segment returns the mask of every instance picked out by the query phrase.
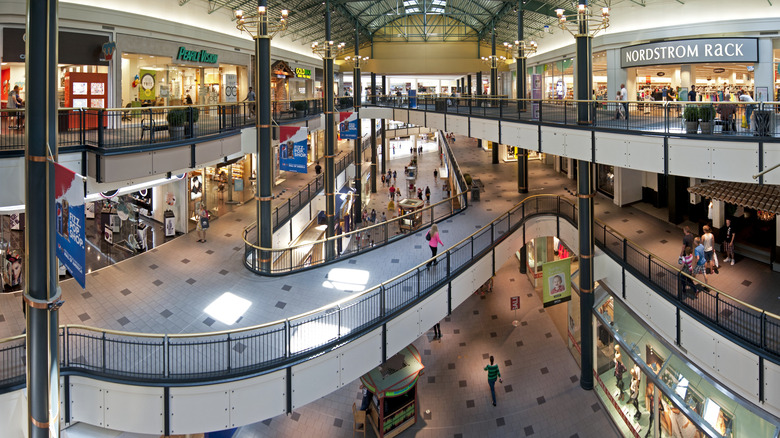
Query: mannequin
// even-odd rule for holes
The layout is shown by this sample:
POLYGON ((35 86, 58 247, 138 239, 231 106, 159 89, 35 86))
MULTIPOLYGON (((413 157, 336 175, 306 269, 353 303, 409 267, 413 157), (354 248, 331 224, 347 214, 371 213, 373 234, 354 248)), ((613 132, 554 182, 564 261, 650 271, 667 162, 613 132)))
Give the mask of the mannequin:
POLYGON ((619 345, 615 345, 614 350, 615 350, 614 359, 614 374, 616 378, 616 386, 619 392, 618 395, 618 400, 622 401, 624 393, 624 388, 623 375, 626 370, 626 368, 623 364, 621 359, 622 357, 619 345))
POLYGON ((641 417, 641 412, 638 407, 639 386, 641 375, 639 366, 636 363, 632 368, 630 372, 631 376, 630 391, 628 403, 633 405, 636 410, 634 417, 634 419, 638 421, 641 417))

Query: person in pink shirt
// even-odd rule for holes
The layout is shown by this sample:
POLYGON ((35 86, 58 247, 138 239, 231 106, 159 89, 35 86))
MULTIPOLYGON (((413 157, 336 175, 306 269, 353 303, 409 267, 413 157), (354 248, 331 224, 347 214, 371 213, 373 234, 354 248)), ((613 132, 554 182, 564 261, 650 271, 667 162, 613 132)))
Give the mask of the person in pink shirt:
POLYGON ((435 258, 438 249, 438 245, 444 245, 440 238, 438 227, 436 224, 433 224, 430 229, 426 235, 426 239, 428 242, 431 252, 433 258, 426 264, 426 268, 430 269, 431 264, 435 265, 437 262, 435 258))

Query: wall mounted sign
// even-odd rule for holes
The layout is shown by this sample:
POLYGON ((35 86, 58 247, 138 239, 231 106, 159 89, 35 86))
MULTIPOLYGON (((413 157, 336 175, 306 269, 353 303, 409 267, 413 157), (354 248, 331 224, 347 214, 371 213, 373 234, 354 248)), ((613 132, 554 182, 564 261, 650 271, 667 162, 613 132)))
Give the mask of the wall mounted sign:
POLYGON ((187 50, 184 46, 180 46, 176 58, 176 60, 197 62, 213 64, 217 63, 218 55, 216 54, 209 53, 205 50, 199 50, 201 51, 193 50, 187 50))
POLYGON ((758 40, 754 38, 713 38, 709 39, 699 39, 668 41, 636 45, 622 48, 620 52, 622 68, 651 65, 674 64, 685 64, 711 62, 742 62, 753 63, 758 62, 758 40))
POLYGON ((301 78, 310 79, 311 77, 311 70, 302 68, 295 68, 295 73, 296 77, 301 78))

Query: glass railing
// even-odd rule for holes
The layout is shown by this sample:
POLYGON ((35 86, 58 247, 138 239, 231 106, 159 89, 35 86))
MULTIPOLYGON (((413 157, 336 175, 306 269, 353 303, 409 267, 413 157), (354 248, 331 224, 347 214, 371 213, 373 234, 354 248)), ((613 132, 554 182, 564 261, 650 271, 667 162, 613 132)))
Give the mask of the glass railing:
POLYGON ((683 135, 752 136, 780 136, 777 120, 780 107, 779 102, 750 102, 620 101, 600 101, 511 99, 503 96, 439 97, 419 96, 411 99, 407 96, 377 96, 377 106, 411 109, 533 123, 555 124, 656 134, 683 135))
MULTIPOLYGON (((153 334, 121 332, 77 325, 60 326, 60 365, 63 373, 76 373, 128 382, 178 384, 189 384, 250 375, 305 360, 336 347, 380 326, 437 290, 470 267, 511 233, 521 228, 525 221, 536 216, 556 216, 574 225, 578 216, 574 201, 559 196, 537 195, 525 199, 491 222, 435 257, 436 264, 427 270, 426 261, 399 275, 367 290, 303 314, 266 324, 220 332, 185 334, 153 334)), ((596 240, 600 248, 626 263, 631 273, 661 290, 664 296, 680 308, 705 320, 717 331, 728 334, 739 343, 774 361, 780 354, 780 317, 752 306, 716 289, 703 284, 601 223, 597 223, 596 240), (721 316, 726 308, 734 313, 726 320, 721 316), (701 291, 699 297, 689 295, 691 287, 701 291)), ((0 390, 23 385, 25 381, 24 351, 25 335, 0 340, 0 390)))

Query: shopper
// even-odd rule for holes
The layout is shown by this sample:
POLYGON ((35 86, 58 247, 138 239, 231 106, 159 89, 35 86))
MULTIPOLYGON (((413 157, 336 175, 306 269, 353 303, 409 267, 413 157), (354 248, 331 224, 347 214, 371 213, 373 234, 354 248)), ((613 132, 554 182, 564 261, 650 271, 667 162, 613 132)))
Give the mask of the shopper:
POLYGON ((624 109, 624 113, 623 115, 627 121, 629 117, 629 115, 628 92, 626 88, 625 84, 621 84, 620 95, 620 99, 623 103, 622 104, 624 109))
POLYGON ((684 231, 683 242, 682 249, 681 247, 680 257, 684 256, 686 248, 693 249, 694 237, 689 227, 685 226, 683 230, 684 231))
POLYGON ((430 201, 431 191, 429 187, 430 186, 426 186, 425 192, 426 202, 428 204, 430 204, 430 201))
POLYGON ((249 112, 250 116, 254 116, 256 111, 255 100, 256 102, 256 95, 252 87, 249 87, 247 95, 244 101, 248 101, 249 103, 249 112))
POLYGON ((695 85, 691 85, 691 88, 689 92, 688 93, 688 101, 694 102, 697 101, 697 93, 695 87, 695 85))
POLYGON ((498 378, 499 383, 503 383, 501 378, 500 371, 498 365, 494 365, 494 357, 490 355, 490 365, 485 366, 484 370, 488 372, 488 383, 490 387, 492 399, 493 406, 496 407, 495 383, 498 378))
POLYGON ((709 226, 705 225, 703 228, 704 233, 701 240, 704 247, 706 263, 707 270, 716 274, 718 273, 718 265, 714 258, 714 243, 715 239, 713 235, 709 226))
POLYGON ((699 273, 703 275, 705 284, 708 284, 708 279, 705 266, 706 262, 705 250, 700 238, 695 236, 694 243, 695 248, 694 251, 694 262, 692 275, 695 279, 699 273))
POLYGON ((434 324, 433 328, 434 332, 434 336, 433 339, 441 339, 442 335, 441 336, 440 323, 438 322, 434 324))
POLYGON ((206 231, 210 225, 210 219, 209 214, 207 210, 203 204, 201 204, 198 210, 197 217, 197 223, 196 228, 199 239, 198 242, 202 243, 206 243, 206 231))
POLYGON ((395 198, 394 197, 396 189, 392 184, 389 189, 389 194, 391 201, 395 198))
POLYGON ((754 101, 750 94, 741 89, 738 98, 740 102, 745 102, 745 114, 746 119, 743 127, 748 128, 751 132, 753 128, 752 114, 754 109, 754 105, 749 103, 754 101))
POLYGON ((736 233, 733 227, 730 219, 725 219, 725 239, 723 243, 723 249, 726 255, 724 262, 729 262, 732 266, 735 264, 734 249, 734 242, 736 233))
MULTIPOLYGON (((731 103, 722 103, 717 106, 717 111, 720 115, 721 122, 722 126, 722 132, 731 132, 736 131, 736 125, 734 120, 734 116, 736 112, 736 105, 731 103)), ((725 94, 725 102, 730 102, 731 94, 725 94)))
POLYGON ((317 175, 321 174, 322 170, 322 166, 320 165, 319 161, 317 161, 315 167, 315 171, 316 175, 317 175))
POLYGON ((434 183, 435 183, 438 177, 438 169, 434 169, 433 173, 434 179, 434 183))
POLYGON ((394 170, 393 169, 392 176, 393 180, 393 184, 397 183, 396 182, 397 176, 397 172, 394 170))
POLYGON ((431 258, 426 265, 426 269, 430 269, 431 265, 437 265, 436 257, 439 245, 443 246, 443 242, 441 241, 437 224, 433 224, 430 229, 426 235, 426 239, 428 242, 431 252, 431 258))
MULTIPOLYGON (((24 107, 24 103, 19 95, 20 89, 19 85, 15 85, 12 91, 8 92, 7 108, 12 110, 16 109, 20 109, 24 107)), ((23 112, 19 111, 15 111, 10 114, 15 117, 16 121, 16 125, 9 126, 9 129, 24 129, 24 116, 23 112)))

